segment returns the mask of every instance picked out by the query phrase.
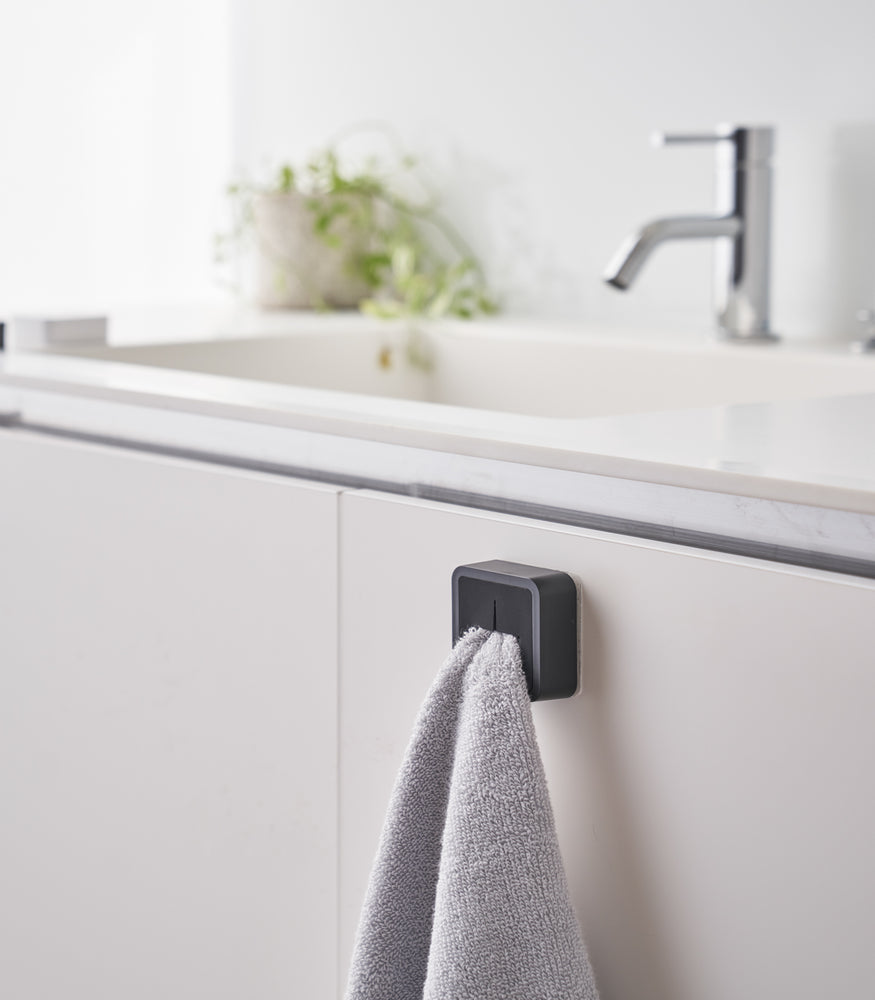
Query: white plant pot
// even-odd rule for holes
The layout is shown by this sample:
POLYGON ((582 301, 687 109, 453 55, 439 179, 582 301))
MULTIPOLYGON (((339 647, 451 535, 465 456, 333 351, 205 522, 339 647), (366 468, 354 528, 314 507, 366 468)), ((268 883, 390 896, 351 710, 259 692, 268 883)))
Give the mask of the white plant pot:
POLYGON ((341 217, 332 225, 332 231, 340 240, 340 247, 329 246, 314 231, 315 214, 307 207, 309 197, 298 192, 260 194, 252 201, 256 242, 256 303, 265 308, 317 308, 322 307, 347 308, 355 306, 372 291, 363 280, 349 273, 348 261, 364 246, 364 238, 352 230, 348 222, 341 217))

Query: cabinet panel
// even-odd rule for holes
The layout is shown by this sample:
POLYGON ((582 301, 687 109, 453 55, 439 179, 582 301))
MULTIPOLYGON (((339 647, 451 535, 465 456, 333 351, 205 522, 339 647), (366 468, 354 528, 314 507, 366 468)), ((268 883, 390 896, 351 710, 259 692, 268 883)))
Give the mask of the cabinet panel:
POLYGON ((158 997, 263 998, 334 996, 336 955, 336 491, 275 477, 0 431, 0 994, 20 1000, 154 1000, 158 997))
POLYGON ((866 581, 362 491, 341 497, 341 957, 347 957, 390 790, 418 707, 450 645, 450 574, 457 564, 496 558, 562 569, 576 577, 582 592, 582 690, 575 698, 533 706, 572 890, 605 1000, 821 1000, 822 996, 868 997, 875 977, 871 932, 875 922, 875 821, 871 769, 875 755, 874 584, 866 581))

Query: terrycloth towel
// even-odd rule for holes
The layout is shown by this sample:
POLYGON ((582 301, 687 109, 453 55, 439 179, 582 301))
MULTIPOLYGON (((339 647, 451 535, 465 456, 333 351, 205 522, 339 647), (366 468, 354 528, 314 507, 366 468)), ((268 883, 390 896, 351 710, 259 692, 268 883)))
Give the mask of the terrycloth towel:
POLYGON ((569 897, 516 638, 481 630, 472 630, 459 641, 427 695, 395 787, 367 893, 354 952, 346 1000, 597 1000, 596 986, 569 897))

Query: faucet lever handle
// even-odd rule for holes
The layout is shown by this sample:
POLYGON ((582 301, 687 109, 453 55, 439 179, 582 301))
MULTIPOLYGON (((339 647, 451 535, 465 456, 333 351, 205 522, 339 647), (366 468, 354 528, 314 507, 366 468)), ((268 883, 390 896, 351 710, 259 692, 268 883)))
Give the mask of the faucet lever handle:
POLYGON ((731 143, 731 147, 723 147, 735 150, 732 154, 736 166, 747 164, 767 164, 774 153, 774 128, 770 126, 742 126, 727 124, 718 126, 713 132, 695 133, 656 133, 651 137, 655 146, 675 145, 731 143))
POLYGON ((652 144, 658 147, 668 145, 699 144, 715 143, 732 139, 735 129, 727 128, 707 133, 674 133, 656 132, 651 135, 652 144))

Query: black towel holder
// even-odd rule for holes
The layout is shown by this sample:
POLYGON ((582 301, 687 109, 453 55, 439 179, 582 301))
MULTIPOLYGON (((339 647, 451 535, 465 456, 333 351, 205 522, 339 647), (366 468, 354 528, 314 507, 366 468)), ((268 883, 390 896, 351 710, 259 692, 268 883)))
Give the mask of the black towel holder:
POLYGON ((457 567, 452 574, 453 643, 471 627, 478 627, 513 635, 518 639, 530 697, 532 701, 570 697, 578 688, 578 597, 574 581, 567 573, 499 560, 492 560, 457 567))

